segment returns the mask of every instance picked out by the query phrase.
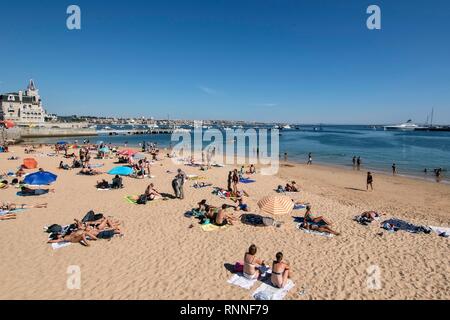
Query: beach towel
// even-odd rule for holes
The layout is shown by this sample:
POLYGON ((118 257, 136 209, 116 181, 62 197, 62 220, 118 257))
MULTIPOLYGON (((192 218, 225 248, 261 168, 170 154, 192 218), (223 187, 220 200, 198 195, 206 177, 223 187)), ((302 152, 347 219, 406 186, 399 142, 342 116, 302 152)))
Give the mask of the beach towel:
POLYGON ((137 205, 137 200, 135 200, 132 198, 136 196, 127 196, 126 195, 125 200, 129 203, 137 205))
POLYGON ((49 193, 49 191, 48 190, 44 190, 42 191, 47 191, 41 194, 29 194, 21 192, 17 192, 16 195, 22 197, 26 197, 39 196, 44 195, 49 193))
POLYGON ((73 243, 67 242, 61 242, 59 243, 52 243, 51 246, 53 249, 53 250, 57 250, 71 245, 73 243))
POLYGON ((187 179, 190 180, 203 180, 206 178, 201 176, 195 175, 187 175, 187 179))
POLYGON ((238 274, 234 274, 227 282, 230 284, 232 284, 238 286, 247 290, 250 290, 257 281, 257 279, 250 280, 243 276, 243 273, 236 273, 238 274))
POLYGON ((97 188, 97 191, 110 191, 113 189, 109 188, 97 188))
POLYGON ((22 211, 24 211, 27 209, 16 209, 14 210, 0 210, 0 216, 3 216, 9 214, 15 214, 22 211))
POLYGON ((443 237, 447 238, 450 237, 450 228, 448 227, 437 227, 429 226, 430 229, 437 234, 442 237, 443 237))
POLYGON ((414 225, 414 224, 396 218, 392 218, 381 223, 381 228, 391 232, 395 232, 401 230, 412 233, 424 233, 428 234, 432 231, 429 227, 425 226, 414 225))
POLYGON ((295 285, 292 280, 288 280, 287 283, 284 288, 276 288, 270 284, 270 279, 269 279, 263 283, 252 295, 252 297, 256 300, 283 300, 284 298, 287 294, 295 285))
POLYGON ((205 224, 201 225, 202 230, 206 232, 218 231, 218 230, 227 228, 227 225, 223 226, 219 226, 212 224, 208 223, 210 224, 205 224))
POLYGON ((306 209, 306 205, 300 204, 295 204, 294 207, 293 211, 294 210, 299 210, 306 209))
POLYGON ((257 181, 247 178, 242 178, 238 181, 240 181, 240 183, 247 184, 253 183, 257 181))
MULTIPOLYGON (((131 196, 125 196, 124 198, 127 202, 132 204, 139 205, 137 201, 132 198, 137 196, 129 195, 131 196)), ((148 200, 146 204, 149 204, 158 201, 162 200, 165 201, 169 199, 164 197, 163 198, 151 200, 148 200)))
POLYGON ((303 223, 299 223, 297 226, 298 229, 303 232, 308 234, 322 236, 330 238, 334 237, 334 235, 329 233, 316 231, 312 230, 310 230, 303 228, 303 223))

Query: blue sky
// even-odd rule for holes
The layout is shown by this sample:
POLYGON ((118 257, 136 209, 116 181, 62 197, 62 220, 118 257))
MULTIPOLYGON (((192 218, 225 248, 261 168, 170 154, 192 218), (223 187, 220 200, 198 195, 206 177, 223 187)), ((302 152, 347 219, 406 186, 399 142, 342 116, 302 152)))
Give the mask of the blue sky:
POLYGON ((386 1, 318 0, 298 1, 230 0, 129 1, 80 0, 2 1, 0 67, 0 92, 16 91, 25 87, 29 78, 33 78, 41 91, 45 106, 49 112, 63 114, 130 116, 146 116, 197 119, 232 119, 310 123, 396 123, 410 118, 422 123, 433 106, 438 122, 450 124, 450 0, 417 1, 386 1), (72 4, 80 5, 82 15, 82 30, 72 32, 66 28, 66 8, 72 4), (372 4, 380 5, 382 12, 382 29, 374 31, 366 29, 366 8, 372 4))

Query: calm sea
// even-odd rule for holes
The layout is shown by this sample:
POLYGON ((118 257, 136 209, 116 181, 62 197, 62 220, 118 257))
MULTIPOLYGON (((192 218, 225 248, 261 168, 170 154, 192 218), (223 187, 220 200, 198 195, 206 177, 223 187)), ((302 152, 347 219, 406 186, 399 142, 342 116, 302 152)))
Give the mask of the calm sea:
MULTIPOLYGON (((447 179, 449 175, 446 171, 450 168, 450 132, 400 132, 377 130, 367 126, 329 126, 313 127, 302 126, 297 130, 282 130, 280 137, 280 154, 288 153, 288 160, 298 162, 306 162, 308 153, 312 153, 313 161, 318 163, 345 166, 351 168, 353 156, 360 156, 365 170, 369 170, 390 172, 392 164, 395 163, 400 174, 433 179, 433 168, 444 168, 444 175, 447 179), (424 172, 424 168, 428 169, 428 176, 424 172)), ((127 142, 129 146, 137 146, 144 141, 151 142, 156 142, 162 147, 170 147, 171 135, 129 135, 127 136, 118 136, 80 137, 75 139, 81 141, 88 138, 92 143, 100 141, 119 145, 127 142)), ((54 143, 62 139, 51 138, 53 139, 34 139, 29 142, 54 143)), ((73 143, 75 137, 67 141, 73 143)))

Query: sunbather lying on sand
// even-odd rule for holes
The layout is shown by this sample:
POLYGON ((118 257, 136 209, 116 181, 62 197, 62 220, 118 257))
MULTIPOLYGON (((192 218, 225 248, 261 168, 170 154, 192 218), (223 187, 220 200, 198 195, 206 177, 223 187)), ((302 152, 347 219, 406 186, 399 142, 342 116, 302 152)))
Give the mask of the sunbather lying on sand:
POLYGON ((103 173, 101 172, 91 168, 82 168, 80 172, 79 173, 79 174, 84 175, 99 175, 103 173))
POLYGON ((22 186, 21 188, 21 192, 23 195, 27 195, 36 196, 45 194, 50 192, 54 193, 55 191, 55 189, 51 189, 51 188, 44 189, 41 187, 38 188, 40 189, 34 189, 30 187, 22 186))
POLYGON ((372 222, 373 221, 381 217, 384 214, 381 214, 375 211, 368 211, 361 214, 361 217, 366 219, 372 222))
POLYGON ((59 234, 55 235, 55 239, 52 239, 47 242, 50 243, 59 243, 63 242, 78 243, 82 244, 84 246, 89 246, 86 236, 86 231, 82 230, 77 230, 70 234, 64 236, 59 234))
POLYGON ((259 267, 265 264, 263 260, 257 258, 256 255, 257 251, 257 247, 255 245, 251 245, 249 248, 248 252, 245 253, 244 260, 243 276, 248 279, 251 280, 256 279, 258 278, 260 274, 259 267))
POLYGON ((6 203, 2 203, 2 204, 0 207, 1 210, 10 211, 11 211, 19 209, 23 209, 42 208, 47 208, 47 203, 44 204, 32 205, 23 204, 19 205, 14 203, 4 202, 6 203))
POLYGON ((292 276, 292 272, 290 269, 289 263, 283 260, 283 253, 279 252, 276 255, 276 259, 273 263, 272 268, 271 281, 272 285, 278 288, 283 288, 287 283, 288 279, 292 276))
POLYGON ((4 214, 0 214, 0 221, 6 220, 10 220, 15 219, 17 218, 16 214, 12 213, 6 213, 4 214))

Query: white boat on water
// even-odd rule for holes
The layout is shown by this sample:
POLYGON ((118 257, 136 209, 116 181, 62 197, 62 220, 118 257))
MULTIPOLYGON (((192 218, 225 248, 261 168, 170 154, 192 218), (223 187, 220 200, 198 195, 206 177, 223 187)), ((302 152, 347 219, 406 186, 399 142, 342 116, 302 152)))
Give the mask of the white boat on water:
POLYGON ((417 129, 424 128, 419 126, 418 125, 413 123, 412 120, 408 120, 406 123, 398 124, 400 125, 385 126, 384 129, 386 131, 413 131, 417 129))
POLYGON ((286 125, 282 127, 284 128, 282 129, 288 130, 292 129, 290 125, 286 125))

